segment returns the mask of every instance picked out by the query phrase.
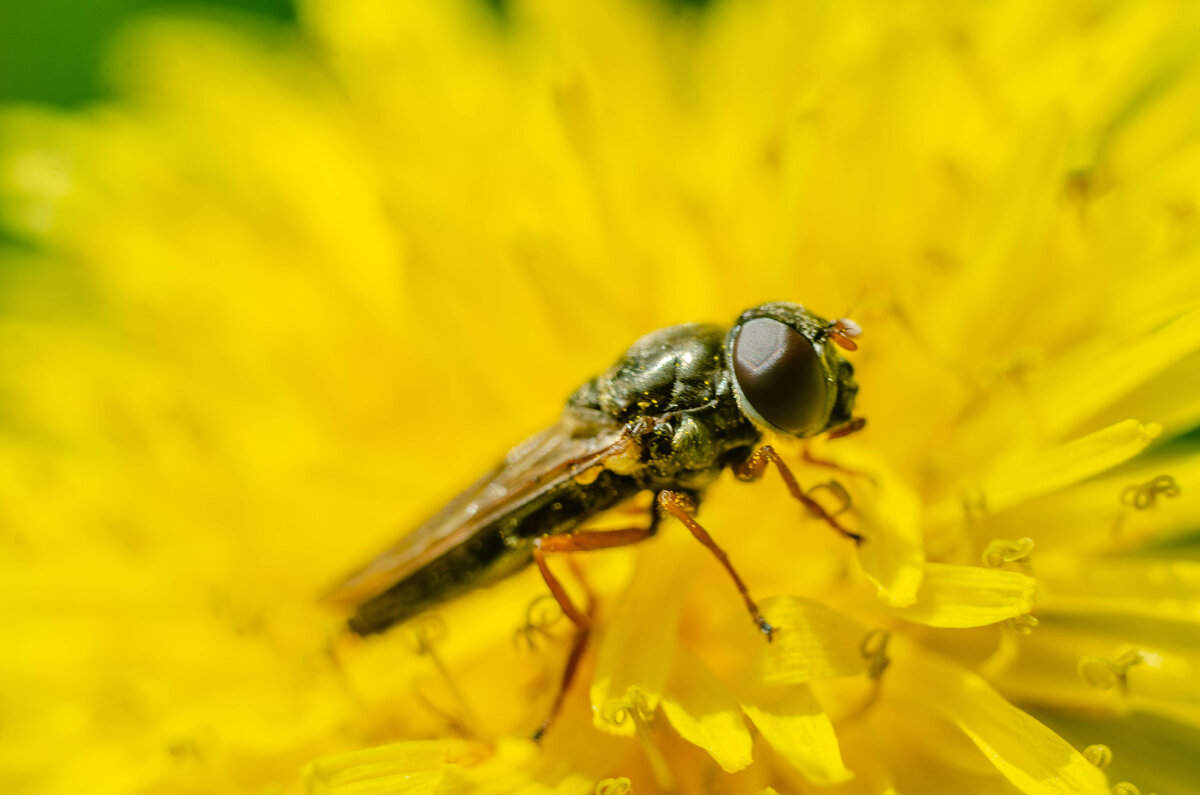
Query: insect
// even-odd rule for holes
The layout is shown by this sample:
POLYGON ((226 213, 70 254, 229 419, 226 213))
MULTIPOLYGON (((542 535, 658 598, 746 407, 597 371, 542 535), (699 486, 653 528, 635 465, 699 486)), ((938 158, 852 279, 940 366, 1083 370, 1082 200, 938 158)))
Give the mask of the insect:
POLYGON ((854 350, 859 329, 851 320, 826 321, 796 303, 761 304, 742 313, 730 328, 694 323, 663 328, 638 339, 609 369, 574 392, 556 424, 518 445, 495 467, 415 530, 337 587, 328 599, 353 608, 349 629, 362 636, 378 633, 442 603, 536 565, 555 599, 577 629, 557 699, 538 737, 558 711, 593 624, 589 615, 575 605, 545 562, 548 554, 618 547, 652 537, 664 517, 671 516, 685 525, 728 571, 756 626, 769 641, 773 631, 724 552, 694 517, 706 488, 727 467, 744 481, 760 479, 769 463, 776 464, 791 495, 847 538, 861 541, 803 491, 777 452, 761 442, 767 432, 788 436, 843 435, 861 428, 864 421, 851 416, 857 389, 852 366, 837 349, 854 350), (576 530, 585 520, 647 490, 655 495, 647 526, 605 531, 576 530))

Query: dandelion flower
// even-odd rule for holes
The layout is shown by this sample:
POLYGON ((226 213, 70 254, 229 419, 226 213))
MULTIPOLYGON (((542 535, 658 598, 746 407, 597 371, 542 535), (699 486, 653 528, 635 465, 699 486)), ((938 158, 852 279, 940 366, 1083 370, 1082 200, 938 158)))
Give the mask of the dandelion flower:
POLYGON ((4 789, 31 792, 605 792, 1072 793, 1193 792, 1200 777, 1200 568, 1196 553, 1200 465, 1192 431, 1200 420, 1200 13, 1188 3, 998 2, 979 4, 720 2, 700 10, 621 0, 584 4, 307 0, 301 36, 205 19, 160 20, 131 30, 113 59, 120 100, 76 114, 9 108, 0 124, 0 198, 10 237, 0 293, 0 568, 9 640, 0 662, 4 789), (376 638, 356 642, 318 597, 329 584, 412 526, 523 436, 553 421, 563 398, 644 332, 680 321, 721 321, 765 300, 795 300, 830 318, 849 313, 867 330, 854 359, 865 431, 784 450, 804 488, 866 538, 858 550, 796 506, 773 475, 754 485, 719 481, 699 514, 780 632, 770 645, 755 633, 723 569, 675 522, 640 547, 574 556, 596 600, 597 631, 559 720, 540 746, 527 739, 552 700, 571 634, 532 570, 376 638))

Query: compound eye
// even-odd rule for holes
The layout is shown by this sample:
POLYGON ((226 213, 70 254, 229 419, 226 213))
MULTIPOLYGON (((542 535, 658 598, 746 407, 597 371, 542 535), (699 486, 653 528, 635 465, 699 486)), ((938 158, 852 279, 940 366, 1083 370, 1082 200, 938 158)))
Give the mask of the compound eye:
POLYGON ((755 318, 742 325, 734 342, 732 354, 734 376, 745 403, 765 421, 779 429, 798 436, 818 431, 824 423, 827 403, 827 385, 824 366, 812 343, 801 334, 780 322, 767 318, 755 318))

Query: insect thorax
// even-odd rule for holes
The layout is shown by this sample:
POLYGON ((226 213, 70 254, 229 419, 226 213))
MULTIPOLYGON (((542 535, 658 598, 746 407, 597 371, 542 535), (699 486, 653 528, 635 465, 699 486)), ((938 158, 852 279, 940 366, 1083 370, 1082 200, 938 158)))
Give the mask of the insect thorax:
POLYGON ((746 419, 737 405, 723 347, 725 330, 708 324, 686 324, 656 331, 635 342, 606 372, 583 385, 569 400, 566 410, 582 416, 602 415, 627 428, 638 428, 648 488, 671 486, 703 488, 731 460, 759 440, 761 433, 746 419))

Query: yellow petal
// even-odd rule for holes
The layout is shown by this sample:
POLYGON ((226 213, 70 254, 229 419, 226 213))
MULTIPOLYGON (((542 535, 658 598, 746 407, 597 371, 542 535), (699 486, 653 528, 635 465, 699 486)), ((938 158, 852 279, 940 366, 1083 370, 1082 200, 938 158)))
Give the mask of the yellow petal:
POLYGON ((894 660, 887 674, 889 687, 908 693, 930 708, 940 711, 965 733, 1004 777, 1023 792, 1033 795, 1108 795, 1109 790, 1104 775, 1068 743, 1045 726, 1007 701, 981 678, 932 654, 922 652, 912 644, 898 637, 893 643, 894 660))
POLYGON ((836 734, 829 718, 818 703, 809 686, 803 684, 758 688, 742 697, 741 704, 744 711, 776 753, 796 767, 807 779, 818 784, 830 784, 848 780, 853 776, 843 763, 836 734))
POLYGON ((662 696, 662 689, 671 666, 678 634, 676 629, 693 563, 701 547, 682 529, 671 523, 659 536, 643 545, 633 577, 612 614, 603 620, 595 675, 590 692, 595 727, 621 736, 633 736, 637 730, 635 721, 653 714, 662 696))
MULTIPOLYGON (((840 751, 852 778, 835 784, 822 786, 821 791, 827 795, 897 795, 894 782, 891 761, 884 752, 880 734, 875 727, 874 721, 869 719, 857 719, 842 721, 834 718, 840 751)), ((813 791, 811 785, 799 772, 795 772, 788 766, 776 765, 775 777, 782 791, 808 793, 813 791)), ((818 693, 818 698, 824 699, 824 693, 818 693)), ((871 709, 872 719, 876 713, 871 709)))
POLYGON ((891 610, 894 614, 906 620, 937 627, 960 628, 984 626, 1031 612, 1036 581, 1032 578, 1016 572, 976 567, 929 563, 915 604, 910 607, 891 610))
POLYGON ((489 757, 490 751, 480 744, 461 740, 404 742, 326 757, 314 761, 305 768, 304 776, 311 795, 374 795, 378 793, 402 793, 406 795, 452 791, 461 786, 461 765, 475 764, 489 757))
MULTIPOLYGON (((1134 713, 1117 720, 1103 721, 1103 744, 1111 750, 1113 758, 1109 771, 1111 777, 1136 782, 1143 793, 1193 793, 1200 778, 1200 756, 1193 751, 1200 746, 1200 730, 1155 716, 1134 713)), ((1098 725, 1094 713, 1084 712, 1056 711, 1053 723, 1066 735, 1076 738, 1081 745, 1097 737, 1098 725)))
POLYGON ((1043 372, 1042 385, 1035 385, 1039 399, 1039 415, 1052 434, 1067 431, 1185 357, 1200 348, 1200 310, 1193 310, 1151 333, 1142 335, 1115 347, 1107 339, 1100 343, 1111 349, 1102 355, 1091 349, 1078 351, 1073 361, 1059 363, 1043 372))
MULTIPOLYGON (((1113 467, 1140 453, 1160 432, 1159 425, 1144 425, 1134 420, 1126 420, 1097 432, 1051 449, 1020 456, 1001 465, 982 481, 977 494, 968 495, 969 502, 985 512, 994 513, 1036 497, 1060 490, 1113 467)), ((957 515, 962 511, 958 503, 948 506, 943 502, 938 513, 948 510, 957 515)))
POLYGON ((911 491, 901 486, 895 477, 888 477, 879 489, 875 500, 860 504, 859 511, 865 540, 859 548, 859 559, 864 571, 876 585, 879 597, 889 605, 904 606, 912 603, 922 580, 924 556, 922 539, 920 531, 918 501, 911 491))
POLYGON ((902 606, 912 604, 923 575, 924 551, 920 523, 920 504, 916 495, 879 456, 854 448, 838 448, 836 458, 838 465, 858 474, 840 480, 850 494, 854 511, 859 521, 858 528, 864 539, 859 548, 858 559, 864 571, 876 586, 880 597, 889 605, 902 606))
POLYGON ((1165 560, 1085 558, 1064 555, 1037 559, 1037 573, 1044 586, 1039 605, 1049 611, 1089 614, 1118 614, 1200 622, 1200 562, 1184 560, 1165 560))
MULTIPOLYGON (((1099 428, 1128 417, 1151 417, 1163 426, 1169 436, 1185 432, 1200 424, 1200 401, 1188 400, 1185 396, 1200 394, 1200 352, 1194 352, 1147 381, 1143 382, 1111 406, 1088 420, 1099 428)), ((1200 268, 1192 268, 1199 273, 1200 268)))
POLYGON ((799 684, 816 680, 860 674, 867 670, 868 662, 862 651, 862 643, 869 633, 861 624, 817 602, 796 597, 782 596, 766 600, 760 606, 766 619, 776 630, 771 643, 757 645, 751 675, 754 680, 768 685, 799 684))
POLYGON ((748 766, 752 760, 752 738, 737 702, 734 698, 698 658, 682 652, 678 657, 661 702, 662 711, 680 736, 707 751, 725 772, 735 772, 748 766))
POLYGON ((1159 540, 1186 535, 1200 524, 1200 500, 1185 498, 1200 491, 1200 470, 1182 450, 1172 455, 1144 456, 1112 473, 1103 475, 1065 490, 1036 499, 984 520, 975 536, 986 542, 989 538, 1031 536, 1037 543, 1039 572, 1047 550, 1068 546, 1073 553, 1106 551, 1115 547, 1126 548, 1149 536, 1159 540))
POLYGON ((1130 667, 1127 674, 1130 702, 1136 708, 1156 713, 1195 727, 1200 727, 1200 664, 1179 655, 1162 654, 1149 649, 1141 651, 1139 663, 1130 667))

